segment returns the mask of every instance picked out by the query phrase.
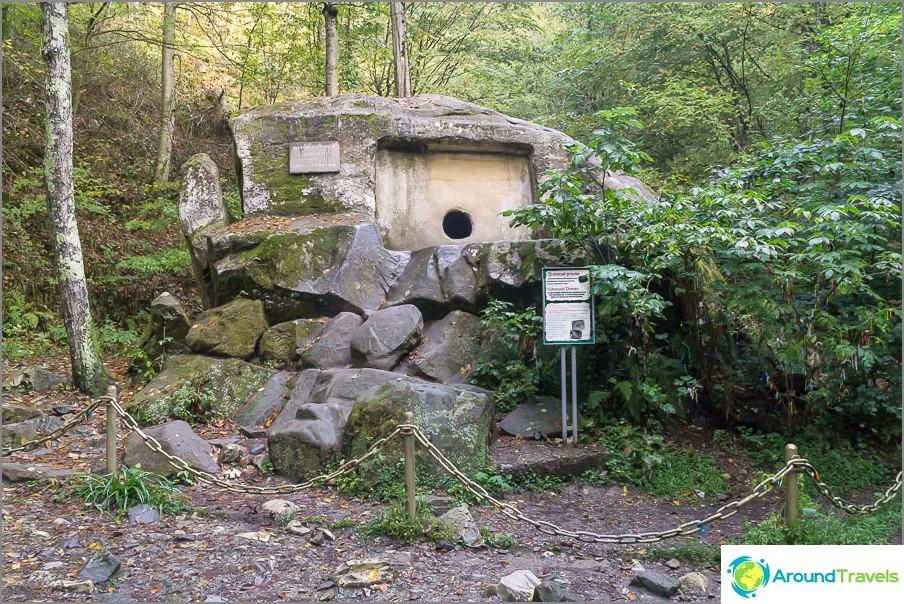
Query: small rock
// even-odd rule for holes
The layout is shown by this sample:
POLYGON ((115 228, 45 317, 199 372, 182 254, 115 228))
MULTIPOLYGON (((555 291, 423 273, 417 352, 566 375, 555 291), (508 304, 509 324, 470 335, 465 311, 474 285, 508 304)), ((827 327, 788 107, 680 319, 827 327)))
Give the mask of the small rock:
POLYGON ((375 584, 391 582, 394 577, 388 562, 383 559, 373 559, 353 560, 342 563, 333 573, 336 583, 339 587, 348 589, 368 587, 375 584))
POLYGON ((71 525, 71 522, 63 518, 57 518, 53 520, 52 524, 56 525, 57 526, 67 526, 71 525))
POLYGON ((77 578, 81 580, 87 579, 95 583, 105 582, 118 572, 121 568, 121 564, 118 558, 108 552, 101 552, 92 557, 78 573, 77 578))
POLYGON ((230 602, 230 601, 220 596, 216 595, 208 595, 204 602, 230 602))
POLYGON ((703 574, 699 572, 689 572, 678 579, 682 590, 690 595, 701 595, 707 593, 709 586, 709 579, 703 574))
POLYGON ((666 597, 671 597, 676 594, 679 588, 679 582, 675 578, 659 572, 651 570, 646 570, 633 578, 630 585, 642 587, 654 594, 666 597))
POLYGON ((57 406, 52 406, 52 413, 58 416, 63 416, 79 412, 79 409, 70 405, 59 405, 57 406))
POLYGON ((696 497, 700 499, 705 499, 706 495, 705 491, 694 489, 693 491, 696 497))
POLYGON ((50 538, 51 536, 50 534, 45 531, 37 530, 33 530, 31 534, 34 536, 40 537, 46 539, 50 538))
POLYGON ((146 504, 140 504, 128 509, 129 520, 130 524, 152 524, 158 522, 160 518, 159 512, 155 509, 146 504))
POLYGON ((173 542, 193 542, 197 539, 195 535, 187 533, 183 530, 176 530, 173 535, 173 542))
POLYGON ((65 540, 59 545, 64 549, 75 549, 81 547, 80 539, 77 537, 72 537, 65 540))
POLYGON ((64 384, 66 380, 64 376, 49 371, 41 367, 35 367, 30 370, 30 379, 32 390, 36 392, 40 392, 48 390, 60 384, 64 384))
POLYGON ((68 580, 65 579, 54 581, 49 585, 52 590, 63 591, 70 593, 85 594, 90 594, 94 593, 94 586, 92 581, 88 579, 84 580, 68 580))
POLYGON ((48 585, 53 574, 46 570, 37 570, 39 571, 34 571, 27 576, 25 580, 25 584, 29 585, 34 584, 44 585, 48 585))
POLYGON ((636 559, 632 559, 631 562, 630 570, 636 573, 642 573, 646 570, 642 563, 636 559))
POLYGON ((250 446, 249 451, 249 455, 256 455, 262 452, 266 449, 266 445, 257 443, 250 446))
MULTIPOLYGON (((307 541, 313 545, 320 545, 327 541, 335 541, 335 535, 330 531, 324 528, 319 528, 315 529, 307 541)), ((339 586, 342 586, 341 582, 339 586)))
POLYGON ((250 439, 263 439, 267 438, 267 431, 265 428, 258 426, 239 426, 239 432, 246 437, 250 439))
POLYGON ((473 548, 483 547, 485 543, 480 534, 480 531, 477 524, 466 505, 462 505, 450 510, 437 519, 443 524, 455 535, 462 538, 466 545, 473 548))
POLYGON ((47 571, 56 569, 64 566, 65 564, 60 561, 52 561, 54 562, 49 562, 42 567, 42 569, 47 571))
POLYGON ((533 598, 532 601, 537 602, 578 602, 583 600, 577 596, 566 590, 564 585, 556 581, 542 582, 534 588, 533 598))
POLYGON ((726 501, 729 497, 727 494, 723 493, 716 493, 716 498, 718 502, 722 502, 726 501))
POLYGON ((679 569, 681 565, 679 560, 673 558, 665 562, 665 566, 673 570, 679 569))
POLYGON ((288 516, 293 515, 299 511, 300 507, 296 504, 287 500, 281 499, 272 499, 274 500, 269 500, 263 504, 262 509, 270 514, 273 519, 277 521, 288 516))
POLYGON ((228 464, 236 464, 240 462, 245 452, 245 449, 234 443, 228 443, 223 445, 219 452, 219 459, 221 463, 228 464))
POLYGON ((329 581, 325 581, 319 585, 316 589, 316 591, 322 591, 330 589, 336 587, 336 584, 332 581, 327 580, 329 581))
POLYGON ((502 578, 496 586, 496 593, 500 600, 506 602, 528 602, 532 600, 535 588, 542 583, 530 570, 518 570, 502 578))
POLYGON ((723 473, 720 475, 722 479, 727 481, 731 479, 732 478, 731 474, 727 473, 723 473))
POLYGON ((257 531, 255 532, 245 532, 236 534, 236 536, 242 538, 260 542, 265 543, 269 541, 272 535, 266 532, 262 531, 257 531))
POLYGON ((312 529, 307 527, 299 520, 293 519, 286 526, 285 530, 293 534, 304 536, 312 532, 312 529))
POLYGON ((59 469, 47 466, 23 463, 7 463, 5 460, 2 466, 2 473, 3 479, 12 482, 21 482, 45 480, 59 478, 65 478, 74 475, 73 470, 63 469, 59 469))
POLYGON ((453 543, 445 540, 442 540, 436 543, 435 550, 442 552, 446 552, 454 550, 455 547, 453 543))

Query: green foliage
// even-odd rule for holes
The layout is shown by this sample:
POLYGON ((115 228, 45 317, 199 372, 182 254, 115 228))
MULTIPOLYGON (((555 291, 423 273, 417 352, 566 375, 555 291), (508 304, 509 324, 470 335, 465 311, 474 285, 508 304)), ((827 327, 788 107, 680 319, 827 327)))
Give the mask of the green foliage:
POLYGON ((746 534, 740 542, 751 545, 856 545, 889 544, 901 528, 901 498, 899 493, 897 497, 874 513, 862 515, 848 515, 836 509, 824 513, 813 499, 805 494, 801 494, 800 501, 801 513, 795 526, 789 527, 784 525, 783 514, 777 513, 755 524, 745 523, 746 534))
POLYGON ((610 471, 609 477, 622 484, 638 488, 658 497, 671 498, 686 496, 694 490, 699 490, 709 495, 727 490, 720 472, 711 455, 690 451, 667 444, 661 436, 645 434, 636 428, 628 425, 615 425, 604 428, 599 441, 613 457, 606 463, 610 471))
MULTIPOLYGON (((351 496, 365 497, 379 501, 390 501, 403 499, 405 495, 404 477, 404 461, 400 459, 390 460, 385 453, 381 452, 360 465, 357 471, 336 479, 335 484, 339 491, 351 496)), ((334 463, 327 467, 328 472, 334 471, 338 465, 334 463)))
POLYGON ((167 248, 150 254, 125 257, 116 264, 116 269, 131 271, 139 277, 144 277, 158 273, 178 273, 190 266, 190 257, 187 249, 167 248))
POLYGON ((457 537, 449 532, 447 528, 439 522, 425 502, 418 500, 416 507, 416 514, 414 519, 409 517, 404 502, 394 502, 387 508, 380 511, 374 520, 362 528, 363 535, 370 538, 384 537, 408 543, 420 541, 456 541, 457 537))
POLYGON ((186 496, 164 477, 154 473, 145 471, 137 466, 133 468, 124 467, 115 475, 80 474, 75 477, 80 483, 72 489, 73 494, 85 500, 85 504, 107 512, 117 517, 124 515, 129 508, 142 503, 149 505, 162 514, 170 513, 175 514, 192 511, 193 507, 186 496))
POLYGON ((643 553, 638 552, 641 559, 659 561, 664 562, 674 558, 687 565, 698 567, 713 567, 719 565, 721 558, 720 547, 700 541, 686 541, 679 545, 651 548, 643 553))
POLYGON ((481 354, 472 367, 472 383, 497 391, 495 402, 498 410, 505 413, 537 393, 540 385, 540 372, 537 367, 541 362, 536 340, 542 332, 542 318, 533 307, 518 311, 512 303, 496 300, 488 303, 481 316, 481 354))
POLYGON ((500 531, 494 532, 490 531, 488 528, 481 526, 480 531, 481 537, 486 544, 488 548, 497 549, 509 550, 517 544, 517 540, 514 534, 510 533, 504 533, 500 531))

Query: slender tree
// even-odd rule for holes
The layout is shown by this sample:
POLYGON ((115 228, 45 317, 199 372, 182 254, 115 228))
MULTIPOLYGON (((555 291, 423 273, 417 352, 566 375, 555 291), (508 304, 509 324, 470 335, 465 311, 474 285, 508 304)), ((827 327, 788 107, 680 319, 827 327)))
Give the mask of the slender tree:
POLYGON ((391 2, 391 15, 393 48, 395 83, 396 96, 402 98, 411 96, 410 70, 408 56, 408 44, 404 2, 391 2))
POLYGON ((162 89, 158 154, 155 171, 154 182, 160 184, 167 182, 169 177, 173 143, 175 98, 174 83, 174 57, 175 15, 177 7, 176 3, 164 3, 162 54, 162 66, 161 71, 162 89))
POLYGON ((91 316, 81 246, 75 212, 72 169, 73 165, 72 93, 66 4, 62 2, 42 2, 43 36, 42 54, 46 69, 45 96, 46 120, 46 134, 44 168, 48 214, 53 238, 54 260, 71 357, 73 382, 77 388, 83 392, 96 395, 104 392, 109 379, 102 362, 94 324, 91 316))
POLYGON ((325 25, 325 45, 326 49, 325 68, 325 94, 328 96, 336 96, 339 94, 338 75, 338 31, 337 24, 338 10, 334 3, 323 3, 323 13, 325 25))

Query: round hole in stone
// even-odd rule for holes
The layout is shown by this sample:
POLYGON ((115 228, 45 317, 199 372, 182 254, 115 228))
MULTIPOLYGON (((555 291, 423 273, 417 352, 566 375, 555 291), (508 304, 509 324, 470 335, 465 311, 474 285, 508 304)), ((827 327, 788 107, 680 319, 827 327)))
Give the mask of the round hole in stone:
POLYGON ((465 212, 458 210, 450 210, 444 217, 442 225, 444 234, 452 239, 463 239, 468 237, 472 234, 473 226, 470 216, 465 212))

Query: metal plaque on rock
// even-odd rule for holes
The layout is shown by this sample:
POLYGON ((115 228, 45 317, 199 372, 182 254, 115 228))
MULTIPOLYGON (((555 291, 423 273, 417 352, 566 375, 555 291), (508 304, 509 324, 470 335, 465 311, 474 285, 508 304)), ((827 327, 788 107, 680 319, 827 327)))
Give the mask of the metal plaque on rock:
POLYGON ((340 163, 340 146, 338 141, 320 141, 314 142, 293 143, 289 148, 289 174, 296 174, 326 172, 338 172, 340 163))

